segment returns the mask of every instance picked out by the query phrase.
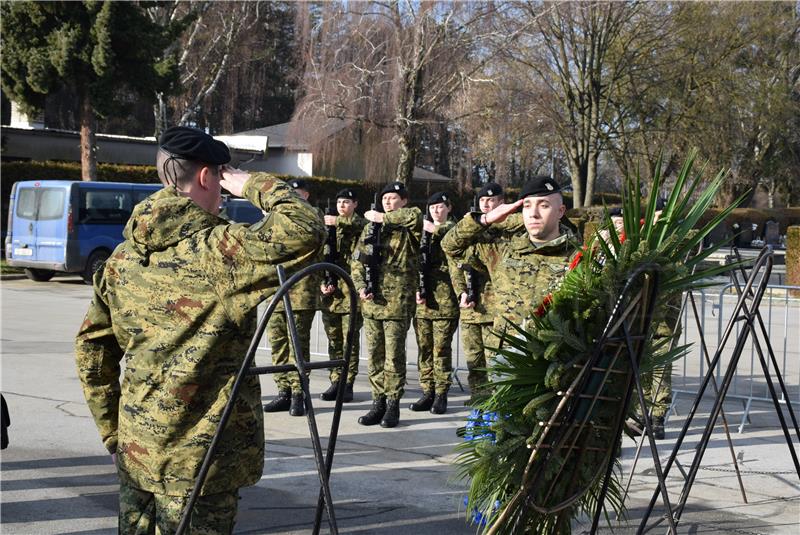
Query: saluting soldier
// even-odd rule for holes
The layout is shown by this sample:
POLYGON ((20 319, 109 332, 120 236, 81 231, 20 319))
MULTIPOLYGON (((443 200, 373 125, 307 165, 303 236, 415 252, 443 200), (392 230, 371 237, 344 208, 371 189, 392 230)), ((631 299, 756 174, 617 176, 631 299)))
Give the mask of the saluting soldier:
POLYGON ((452 339, 458 324, 459 308, 457 299, 452 287, 448 261, 441 248, 441 241, 445 235, 455 224, 449 217, 452 207, 449 197, 444 191, 433 194, 428 200, 428 210, 431 220, 424 220, 423 231, 430 234, 430 240, 428 256, 428 266, 421 266, 420 270, 425 270, 426 297, 422 297, 418 290, 416 298, 417 305, 414 322, 418 352, 419 381, 423 391, 421 398, 409 407, 412 411, 429 411, 434 414, 445 414, 447 407, 447 395, 452 382, 452 339))
MULTIPOLYGON (((120 479, 119 533, 175 533, 204 456, 214 435, 256 326, 256 306, 277 289, 277 264, 291 269, 311 261, 324 240, 324 227, 310 206, 298 198, 286 183, 266 173, 248 173, 221 166, 231 160, 227 146, 201 131, 185 127, 172 127, 163 132, 157 158, 158 174, 165 187, 135 206, 123 233, 124 240, 94 276, 92 301, 75 343, 77 369, 87 402, 104 444, 114 458, 120 479), (248 199, 268 214, 256 225, 231 224, 218 217, 221 188, 248 199)), ((249 375, 244 382, 191 517, 190 531, 206 533, 232 533, 240 488, 260 481, 264 457, 264 432, 259 379, 249 375)))
MULTIPOLYGON (((510 236, 526 233, 519 214, 513 214, 504 221, 496 223, 483 231, 472 245, 464 249, 453 247, 452 240, 447 240, 441 244, 451 261, 451 277, 454 289, 459 298, 462 346, 468 369, 468 381, 471 393, 470 403, 474 402, 477 395, 486 390, 485 386, 488 380, 486 371, 487 361, 485 347, 496 347, 497 341, 491 332, 495 316, 492 311, 492 305, 495 299, 491 275, 496 267, 498 258, 494 253, 497 243, 510 236), (473 296, 471 301, 467 286, 467 277, 472 277, 473 296), (451 249, 446 248, 449 243, 451 249)), ((478 191, 478 208, 483 215, 505 202, 502 185, 491 181, 478 191)))
POLYGON ((491 310, 495 317, 493 327, 496 332, 503 332, 508 328, 507 320, 519 324, 535 310, 555 287, 565 273, 571 256, 575 249, 575 239, 571 229, 559 223, 566 210, 558 183, 548 176, 536 176, 524 185, 516 202, 501 204, 487 213, 469 213, 446 236, 442 245, 445 251, 455 257, 463 256, 469 247, 475 245, 486 248, 495 298, 491 310), (526 233, 492 243, 484 243, 488 231, 504 221, 522 206, 522 220, 526 233))
MULTIPOLYGON (((337 192, 336 207, 338 215, 325 215, 324 220, 326 226, 335 226, 337 254, 336 264, 349 272, 352 259, 359 238, 367 222, 363 217, 356 213, 358 203, 355 191, 349 187, 337 192)), ((329 359, 340 359, 344 357, 344 346, 347 339, 350 320, 350 293, 344 282, 334 286, 326 286, 323 281, 320 287, 322 296, 321 306, 323 323, 328 340, 329 359)), ((343 375, 337 367, 330 371, 331 386, 321 394, 321 399, 329 401, 336 399, 339 379, 344 376, 346 381, 344 401, 349 402, 353 400, 353 385, 358 372, 360 341, 360 331, 364 321, 359 308, 357 314, 349 369, 343 375)))
MULTIPOLYGON (((320 283, 320 274, 312 274, 298 282, 289 292, 290 301, 302 353, 306 363, 309 359, 311 330, 315 314, 319 304, 319 296, 317 289, 320 283)), ((305 412, 304 397, 298 372, 293 371, 272 374, 278 389, 278 395, 270 402, 264 405, 263 410, 268 413, 288 411, 293 416, 303 416, 305 412)), ((295 364, 296 354, 294 348, 291 344, 283 301, 281 300, 267 324, 267 334, 271 349, 272 361, 274 365, 295 364)), ((308 183, 302 179, 293 179, 289 183, 296 193, 305 203, 309 200, 310 192, 308 183)), ((316 208, 312 207, 322 225, 323 214, 316 208)), ((322 250, 321 247, 313 261, 318 262, 322 260, 322 250)), ((293 272, 307 265, 299 265, 296 269, 286 272, 290 276, 293 272)))
POLYGON ((389 428, 397 426, 399 422, 399 402, 403 395, 406 378, 406 356, 405 339, 414 310, 419 248, 422 226, 422 212, 416 207, 407 207, 408 193, 404 184, 400 182, 392 182, 381 191, 381 201, 384 211, 369 210, 365 214, 365 218, 374 224, 380 224, 381 256, 374 293, 366 293, 365 265, 360 260, 368 255, 369 244, 366 239, 371 229, 369 224, 363 231, 351 266, 353 280, 361 298, 368 353, 368 371, 373 400, 372 409, 358 420, 361 425, 379 425, 389 428))

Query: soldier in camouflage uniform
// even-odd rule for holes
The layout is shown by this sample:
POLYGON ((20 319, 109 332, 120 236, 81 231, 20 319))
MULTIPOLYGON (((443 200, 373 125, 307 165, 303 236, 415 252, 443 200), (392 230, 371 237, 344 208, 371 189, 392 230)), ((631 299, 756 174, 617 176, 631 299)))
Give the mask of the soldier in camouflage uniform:
MULTIPOLYGON (((468 380, 472 396, 469 403, 474 403, 479 394, 486 391, 485 385, 488 381, 485 369, 487 365, 486 347, 496 347, 498 342, 492 333, 493 322, 495 317, 491 310, 494 297, 491 273, 496 266, 495 244, 509 235, 524 234, 525 230, 521 217, 517 214, 513 214, 504 221, 491 226, 483 232, 478 242, 462 250, 458 248, 445 249, 451 264, 451 280, 461 308, 461 339, 468 370, 468 380), (475 301, 469 301, 466 280, 468 268, 472 272, 475 301)), ((493 182, 486 184, 477 194, 480 213, 487 213, 504 202, 503 189, 499 184, 493 182)))
POLYGON ((518 202, 499 205, 487 213, 469 213, 445 237, 442 246, 446 253, 454 257, 463 257, 470 246, 483 249, 495 293, 491 311, 495 317, 493 327, 496 332, 503 332, 509 328, 507 321, 521 324, 556 286, 565 273, 574 249, 574 237, 571 231, 558 222, 566 211, 558 184, 550 177, 539 176, 532 179, 523 186, 518 202), (485 233, 498 224, 503 224, 521 206, 525 233, 490 243, 484 243, 485 233))
POLYGON ((360 238, 351 266, 352 277, 361 299, 369 358, 368 363, 369 378, 373 397, 373 408, 358 420, 361 425, 374 425, 379 423, 383 427, 395 427, 399 422, 399 402, 403 395, 406 375, 406 357, 405 340, 414 308, 414 294, 418 273, 418 258, 422 224, 422 214, 419 208, 407 208, 408 195, 405 186, 399 181, 386 186, 381 193, 381 200, 385 213, 372 210, 365 213, 365 218, 375 224, 380 224, 381 260, 374 294, 366 294, 365 267, 361 260, 368 255, 368 244, 364 242, 370 231, 370 225, 366 226, 360 238))
MULTIPOLYGON (((290 290, 289 295, 301 351, 306 362, 309 361, 311 329, 319 302, 317 290, 321 276, 315 273, 301 280, 290 290)), ((304 397, 298 372, 282 372, 273 374, 273 378, 277 386, 278 394, 275 399, 264 405, 263 410, 269 413, 280 412, 288 409, 291 416, 301 416, 305 415, 304 397)), ((295 364, 296 355, 290 339, 284 306, 282 301, 277 306, 267 325, 267 334, 270 345, 273 365, 295 364)), ((300 198, 307 202, 310 195, 309 186, 304 179, 294 179, 288 182, 300 198)), ((321 224, 323 215, 317 208, 313 208, 321 224)), ((322 260, 321 248, 313 261, 318 262, 322 260)), ((287 276, 292 275, 292 271, 287 270, 287 276)))
MULTIPOLYGON (((338 215, 325 215, 325 225, 335 226, 337 254, 336 264, 349 272, 352 259, 358 240, 367 222, 366 220, 355 212, 358 204, 354 189, 346 188, 338 192, 336 208, 338 215)), ((340 359, 344 357, 344 347, 348 334, 350 319, 350 293, 344 282, 334 286, 327 286, 323 283, 320 288, 322 296, 321 306, 323 323, 328 340, 329 359, 340 359)), ((360 341, 360 331, 363 324, 363 318, 359 309, 356 320, 350 364, 346 376, 344 402, 353 401, 353 385, 358 372, 360 341)), ((335 400, 341 373, 337 367, 330 371, 331 386, 321 394, 321 399, 328 401, 335 400)))
MULTIPOLYGON (((94 276, 94 296, 75 342, 78 375, 104 445, 114 457, 121 481, 119 533, 174 533, 184 505, 219 422, 256 325, 256 306, 276 290, 278 263, 291 268, 310 262, 324 239, 324 228, 312 210, 283 182, 265 173, 253 174, 219 167, 231 159, 227 147, 199 130, 178 126, 163 132, 156 166, 165 188, 136 205, 123 233, 125 239, 94 276), (257 225, 229 224, 218 217, 221 186, 269 212, 257 225)), ((260 481, 264 456, 264 434, 259 379, 253 375, 245 379, 192 516, 192 533, 232 533, 240 487, 260 481)))
POLYGON ((418 349, 418 365, 420 382, 423 392, 422 397, 408 408, 413 411, 429 411, 433 414, 445 414, 447 406, 447 394, 451 385, 452 361, 452 339, 458 324, 459 308, 457 299, 450 281, 449 263, 441 248, 441 239, 455 224, 449 217, 451 205, 446 193, 440 192, 432 195, 428 200, 428 210, 432 221, 424 220, 423 231, 430 234, 430 246, 427 272, 425 273, 427 298, 423 298, 417 291, 414 324, 418 349))

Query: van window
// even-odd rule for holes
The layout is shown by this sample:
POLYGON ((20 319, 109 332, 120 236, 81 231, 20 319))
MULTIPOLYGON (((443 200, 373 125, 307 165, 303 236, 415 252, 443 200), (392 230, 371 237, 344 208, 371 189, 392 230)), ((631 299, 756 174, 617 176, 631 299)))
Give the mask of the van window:
POLYGON ((92 191, 82 190, 81 195, 79 222, 83 224, 124 224, 130 216, 132 203, 130 191, 106 190, 96 190, 92 191))
POLYGON ((48 220, 61 218, 64 212, 65 189, 51 189, 47 188, 41 190, 41 194, 39 206, 38 220, 48 220))
POLYGON ((18 190, 18 196, 16 213, 17 217, 28 219, 35 219, 36 211, 36 193, 34 189, 30 188, 26 188, 18 190))
POLYGON ((48 220, 59 219, 63 216, 64 210, 64 203, 66 195, 66 190, 62 188, 25 188, 19 190, 18 195, 16 215, 22 218, 36 220, 48 220))

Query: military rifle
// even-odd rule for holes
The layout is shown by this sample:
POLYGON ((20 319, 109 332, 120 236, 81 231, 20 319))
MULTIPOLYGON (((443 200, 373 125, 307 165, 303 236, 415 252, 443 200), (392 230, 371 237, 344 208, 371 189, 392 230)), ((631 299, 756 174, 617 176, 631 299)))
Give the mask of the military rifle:
MULTIPOLYGON (((373 222, 369 226, 364 240, 365 248, 365 257, 364 261, 365 271, 365 293, 375 295, 376 287, 379 274, 379 268, 381 260, 381 252, 380 233, 382 224, 373 222)), ((378 210, 379 202, 379 194, 376 194, 370 210, 378 210)))
MULTIPOLYGON (((477 303, 478 294, 478 274, 476 270, 468 264, 464 264, 463 268, 465 272, 464 276, 466 289, 467 302, 477 303)), ((477 194, 473 198, 473 202, 469 212, 474 212, 479 211, 477 194)))
MULTIPOLYGON (((327 236, 324 248, 324 261, 332 264, 336 264, 339 256, 337 246, 336 224, 333 225, 327 225, 327 236)), ((325 271, 323 283, 326 286, 336 287, 338 279, 335 274, 330 271, 325 271)), ((332 208, 330 198, 328 198, 327 203, 326 215, 332 216, 336 216, 338 213, 335 207, 332 208)))
MULTIPOLYGON (((430 284, 429 281, 431 262, 431 251, 432 233, 423 230, 422 237, 420 243, 420 253, 418 277, 418 291, 420 299, 427 299, 430 284)), ((423 219, 425 221, 432 221, 429 210, 430 205, 426 203, 425 213, 423 219)))

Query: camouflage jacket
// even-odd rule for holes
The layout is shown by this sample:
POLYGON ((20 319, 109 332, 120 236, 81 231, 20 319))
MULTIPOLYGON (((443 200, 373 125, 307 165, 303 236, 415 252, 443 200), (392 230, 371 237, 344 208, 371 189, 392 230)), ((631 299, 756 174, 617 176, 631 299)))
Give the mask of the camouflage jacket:
MULTIPOLYGON (((318 310, 320 307, 320 295, 319 290, 322 279, 322 272, 315 272, 300 280, 289 292, 290 303, 293 311, 299 311, 318 310)), ((306 267, 311 264, 322 262, 324 257, 324 243, 317 251, 310 262, 300 263, 296 263, 292 266, 285 266, 287 278, 301 269, 306 267)), ((320 224, 324 226, 323 213, 319 208, 311 207, 317 216, 320 224)), ((276 307, 276 311, 283 311, 285 307, 282 300, 276 307)))
MULTIPOLYGON (((108 452, 116 452, 120 476, 138 489, 170 495, 186 495, 190 490, 218 423, 256 326, 256 306, 277 288, 276 264, 292 267, 309 262, 322 245, 325 229, 309 205, 300 201, 287 184, 268 175, 255 173, 245 185, 243 195, 269 213, 257 225, 231 224, 207 212, 172 188, 162 189, 137 205, 124 231, 124 240, 94 277, 94 296, 75 342, 77 368, 87 402, 108 452), (123 358, 125 362, 121 386, 119 380, 123 358)), ((262 474, 264 447, 263 415, 258 377, 246 377, 202 491, 206 494, 225 492, 257 482, 262 474)))
MULTIPOLYGON (((410 318, 414 312, 418 272, 418 258, 422 224, 422 213, 417 207, 399 209, 385 214, 380 233, 381 251, 381 258, 375 294, 372 300, 361 302, 362 312, 365 317, 376 319, 393 319, 397 320, 410 318)), ((351 274, 357 290, 365 289, 365 267, 361 260, 366 254, 365 238, 369 229, 369 222, 363 230, 351 263, 351 274)))
MULTIPOLYGON (((495 294, 492 281, 492 275, 497 266, 497 255, 493 253, 500 242, 526 233, 520 213, 510 214, 503 222, 491 225, 475 238, 471 245, 465 247, 459 237, 460 233, 449 232, 442 242, 442 247, 450 260, 453 287, 457 296, 467 292, 466 279, 466 269, 471 267, 475 275, 477 300, 474 308, 461 309, 461 322, 469 324, 490 324, 494 322, 495 316, 493 309, 495 294)), ((468 214, 464 217, 476 217, 468 214)))
POLYGON ((429 289, 425 305, 416 305, 416 317, 426 319, 454 319, 459 317, 459 303, 451 283, 450 264, 441 247, 441 242, 447 232, 456 225, 451 219, 437 226, 431 240, 431 247, 430 270, 428 277, 429 289))
POLYGON ((490 310, 495 317, 494 325, 497 329, 504 325, 503 317, 519 324, 540 305, 544 297, 554 289, 566 270, 574 250, 572 233, 565 227, 560 227, 561 235, 552 241, 538 245, 531 242, 526 233, 489 243, 482 238, 494 225, 486 227, 480 224, 472 214, 467 214, 448 234, 445 240, 445 250, 455 256, 473 246, 482 251, 493 284, 494 298, 490 310))
MULTIPOLYGON (((355 212, 352 217, 346 218, 338 215, 336 226, 336 240, 338 256, 336 264, 350 273, 352 260, 359 238, 368 221, 355 212)), ((350 309, 349 294, 347 287, 343 282, 339 282, 333 294, 321 297, 321 305, 323 309, 335 314, 348 314, 350 309)))

